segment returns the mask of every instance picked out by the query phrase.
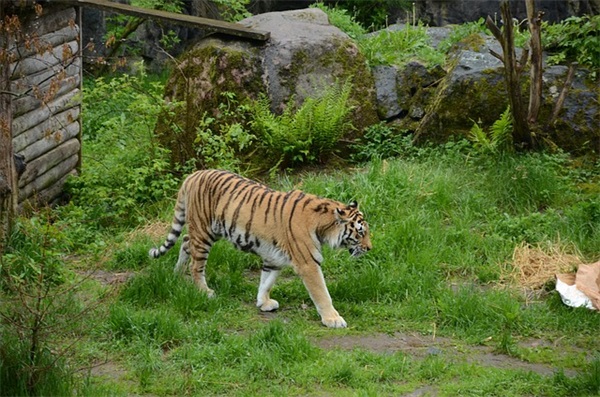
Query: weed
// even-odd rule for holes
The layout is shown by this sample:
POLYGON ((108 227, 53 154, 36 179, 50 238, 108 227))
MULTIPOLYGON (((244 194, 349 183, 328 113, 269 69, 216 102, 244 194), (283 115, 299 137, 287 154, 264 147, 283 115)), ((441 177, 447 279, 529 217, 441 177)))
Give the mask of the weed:
POLYGON ((406 25, 404 29, 396 31, 384 30, 375 35, 363 36, 358 42, 359 47, 367 59, 370 66, 385 65, 391 65, 400 66, 404 65, 412 60, 419 60, 424 62, 427 66, 443 65, 445 61, 444 55, 440 52, 431 47, 429 37, 424 26, 419 25, 415 26, 406 25))

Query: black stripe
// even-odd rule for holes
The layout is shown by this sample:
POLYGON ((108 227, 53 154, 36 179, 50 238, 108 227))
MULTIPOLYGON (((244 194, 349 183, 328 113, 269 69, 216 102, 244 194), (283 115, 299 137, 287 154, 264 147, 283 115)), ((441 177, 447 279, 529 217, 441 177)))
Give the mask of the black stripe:
POLYGON ((269 196, 269 198, 268 202, 267 207, 264 213, 264 224, 268 223, 267 222, 268 214, 270 210, 271 206, 272 198, 273 198, 273 194, 269 196))
POLYGON ((250 234, 253 221, 256 210, 257 202, 259 196, 255 195, 254 194, 254 198, 251 209, 250 217, 246 225, 246 227, 245 240, 248 241, 250 234))
MULTIPOLYGON (((234 228, 237 224, 237 220, 242 207, 244 206, 246 199, 248 196, 252 195, 254 187, 253 186, 250 190, 245 193, 234 212, 229 229, 229 234, 232 234, 234 228)), ((247 188, 251 186, 250 185, 246 185, 242 190, 247 190, 247 188)))
POLYGON ((305 193, 301 192, 299 193, 299 197, 295 199, 290 213, 290 214, 288 222, 288 227, 290 231, 291 232, 293 217, 297 204, 305 197, 305 193))

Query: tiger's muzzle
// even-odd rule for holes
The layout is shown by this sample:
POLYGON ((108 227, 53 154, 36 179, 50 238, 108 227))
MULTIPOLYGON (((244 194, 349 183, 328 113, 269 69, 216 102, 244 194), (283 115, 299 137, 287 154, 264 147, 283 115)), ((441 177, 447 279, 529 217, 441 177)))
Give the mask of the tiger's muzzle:
POLYGON ((369 251, 371 248, 371 246, 363 245, 357 245, 349 248, 349 252, 352 257, 358 257, 369 251))

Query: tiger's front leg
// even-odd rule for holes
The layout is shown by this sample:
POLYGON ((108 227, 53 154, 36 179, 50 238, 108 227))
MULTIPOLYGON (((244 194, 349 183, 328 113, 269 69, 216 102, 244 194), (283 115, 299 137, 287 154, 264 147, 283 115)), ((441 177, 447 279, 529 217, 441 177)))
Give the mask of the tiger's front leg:
POLYGON ((270 298, 270 293, 277 278, 281 271, 280 269, 272 266, 265 262, 262 269, 260 281, 257 298, 257 307, 264 312, 277 310, 279 307, 279 303, 275 300, 270 298))
POLYGON ((302 279, 304 284, 307 289, 312 300, 316 307, 319 314, 320 314, 322 323, 329 328, 343 328, 347 327, 347 323, 339 314, 333 306, 331 298, 327 288, 325 282, 321 268, 316 263, 305 265, 301 267, 294 265, 296 271, 302 279))

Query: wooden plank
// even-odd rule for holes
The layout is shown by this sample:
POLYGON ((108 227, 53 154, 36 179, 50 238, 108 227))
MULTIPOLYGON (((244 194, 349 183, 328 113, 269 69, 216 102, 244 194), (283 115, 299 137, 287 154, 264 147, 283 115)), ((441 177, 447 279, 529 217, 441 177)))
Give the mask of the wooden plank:
POLYGON ((35 159, 67 141, 78 136, 80 127, 78 121, 76 121, 59 130, 55 131, 47 137, 38 141, 27 147, 18 153, 23 155, 28 162, 35 159))
POLYGON ((11 72, 13 78, 20 78, 24 76, 34 74, 60 64, 66 66, 72 63, 73 59, 78 57, 79 45, 78 40, 73 40, 73 41, 54 47, 52 51, 41 54, 35 54, 34 56, 23 59, 11 64, 11 72))
POLYGON ((29 112, 36 108, 40 107, 54 99, 80 87, 79 73, 62 78, 55 77, 36 88, 40 91, 35 95, 33 93, 13 100, 13 114, 15 118, 23 114, 29 112))
MULTIPOLYGON (((39 124, 19 135, 13 139, 13 148, 16 154, 20 152, 30 145, 50 135, 55 131, 59 130, 79 119, 80 113, 80 107, 74 107, 47 119, 39 124)), ((33 159, 26 159, 26 161, 30 161, 33 159)))
POLYGON ((16 137, 27 130, 39 124, 53 115, 76 106, 80 106, 80 100, 79 95, 81 91, 76 89, 50 102, 45 106, 33 110, 20 116, 14 118, 12 123, 13 131, 13 137, 16 137))
POLYGON ((270 37, 270 32, 251 29, 238 24, 199 17, 131 6, 126 4, 115 3, 107 0, 71 0, 78 5, 96 8, 106 11, 119 13, 138 17, 155 19, 171 23, 183 25, 195 28, 201 28, 213 32, 241 37, 259 41, 267 41, 270 37))
POLYGON ((32 40, 33 44, 29 42, 29 49, 24 43, 20 43, 16 49, 19 59, 24 59, 30 56, 38 54, 39 52, 48 48, 53 48, 66 43, 79 39, 79 27, 75 25, 73 26, 67 26, 59 30, 55 25, 55 30, 46 34, 42 35, 37 31, 33 32, 34 38, 36 34, 38 38, 32 40))
POLYGON ((33 182, 26 185, 19 191, 19 202, 21 202, 43 190, 51 187, 72 171, 74 170, 78 162, 78 155, 75 154, 61 162, 34 180, 33 182))
MULTIPOLYGON (((17 195, 16 173, 13 154, 12 137, 12 98, 9 93, 10 87, 10 77, 7 58, 3 57, 0 61, 0 256, 4 251, 5 244, 12 228, 13 220, 17 207, 17 195)), ((0 20, 4 21, 6 16, 3 4, 0 8, 0 20)), ((0 37, 0 45, 4 46, 5 42, 3 33, 0 37)))
POLYGON ((57 198, 62 194, 64 185, 70 176, 77 176, 77 170, 73 170, 55 182, 49 187, 45 189, 37 191, 33 194, 21 201, 18 207, 20 211, 29 206, 44 205, 50 203, 52 204, 52 201, 57 198))
POLYGON ((65 159, 79 153, 80 144, 77 138, 73 138, 45 154, 28 163, 25 171, 21 176, 19 180, 19 187, 22 188, 36 179, 40 175, 42 175, 65 159))
POLYGON ((78 76, 78 82, 81 78, 80 74, 81 64, 81 58, 75 58, 74 62, 65 68, 61 65, 58 65, 53 68, 45 70, 35 74, 26 76, 11 82, 11 91, 14 96, 13 100, 15 100, 28 95, 33 95, 33 87, 37 86, 42 87, 58 75, 64 74, 66 76, 78 76))

